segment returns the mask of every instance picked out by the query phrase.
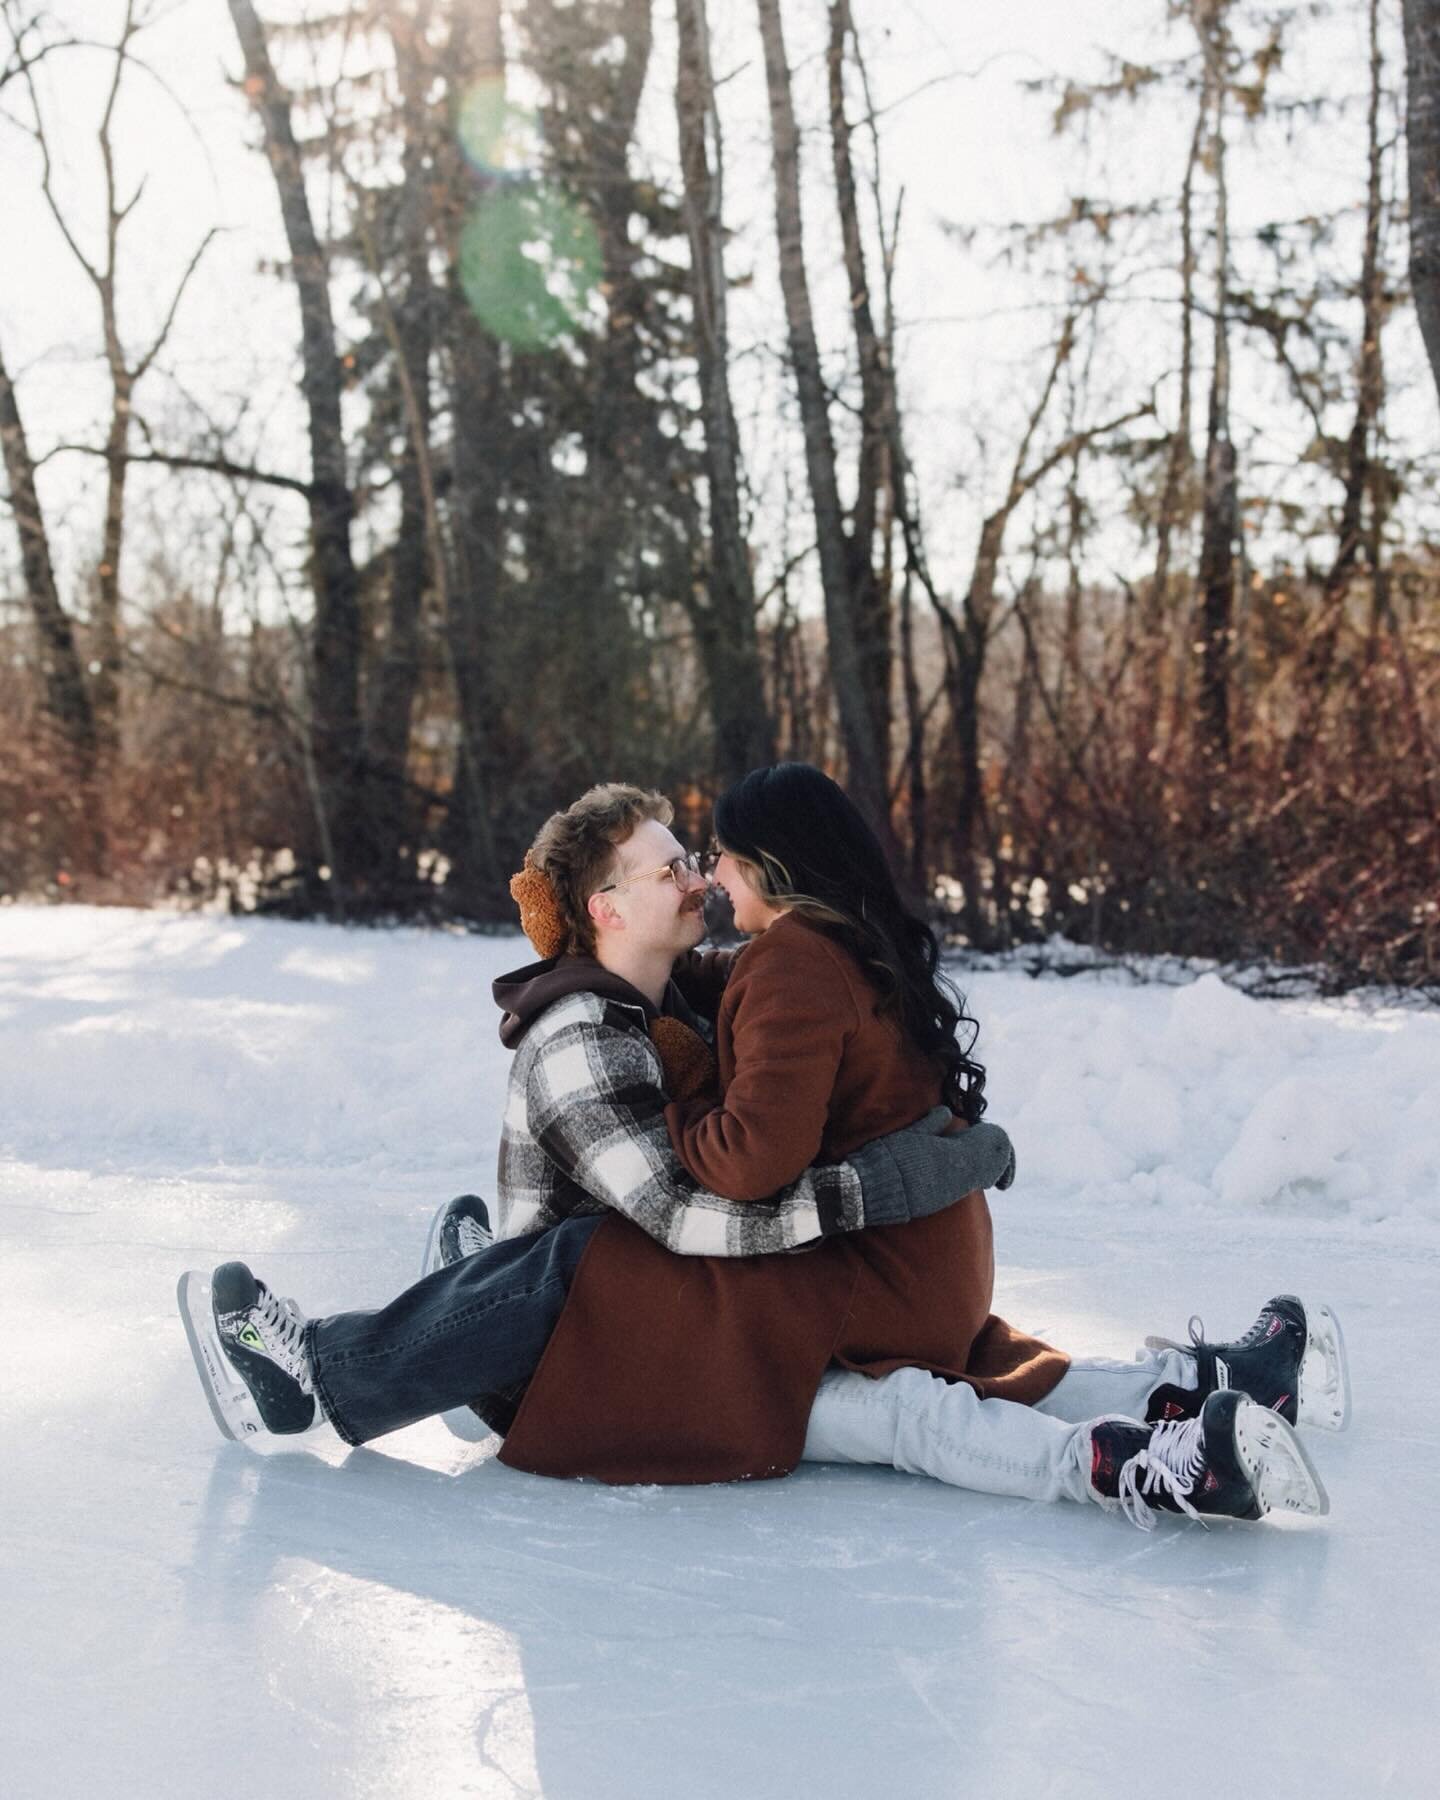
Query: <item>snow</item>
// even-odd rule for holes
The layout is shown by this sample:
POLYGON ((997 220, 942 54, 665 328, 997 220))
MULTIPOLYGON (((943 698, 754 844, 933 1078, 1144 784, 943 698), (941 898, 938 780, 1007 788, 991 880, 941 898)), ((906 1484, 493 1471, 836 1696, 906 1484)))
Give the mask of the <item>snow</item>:
POLYGON ((991 969, 961 977, 981 1028, 993 1113, 1016 1137, 1021 1179, 996 1205, 999 1310, 1068 1347, 1126 1356, 1148 1331, 1181 1334, 1192 1310, 1227 1336, 1278 1288, 1329 1299, 1347 1327, 1357 1416, 1348 1434, 1309 1436, 1334 1508, 1328 1521, 1202 1530, 1165 1520, 1149 1537, 1096 1510, 989 1499, 890 1472, 811 1467, 782 1482, 693 1490, 550 1482, 513 1473, 431 1421, 363 1450, 253 1452, 217 1438, 172 1308, 177 1273, 241 1255, 311 1312, 379 1302, 412 1277, 432 1206, 454 1192, 491 1187, 507 1060, 496 1039, 490 979, 530 956, 522 941, 119 911, 0 909, 0 1410, 5 1446, 0 1491, 0 1788, 17 1796, 255 1794, 649 1800, 1106 1795, 1429 1796, 1439 1761, 1436 1555, 1431 1545, 1440 1434, 1424 1331, 1440 1306, 1440 1014, 1371 1000, 1252 1000, 1210 975, 1179 987, 991 969))

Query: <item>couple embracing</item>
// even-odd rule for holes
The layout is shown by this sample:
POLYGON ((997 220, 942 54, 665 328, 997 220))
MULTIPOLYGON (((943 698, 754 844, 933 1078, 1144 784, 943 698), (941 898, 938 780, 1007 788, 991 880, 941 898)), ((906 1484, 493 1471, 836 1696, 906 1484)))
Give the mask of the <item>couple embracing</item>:
POLYGON ((843 792, 817 768, 783 763, 751 773, 719 798, 709 857, 685 852, 663 796, 615 783, 596 787, 543 825, 511 890, 541 960, 495 982, 502 1039, 512 1050, 494 1207, 465 1195, 436 1214, 421 1279, 382 1309, 309 1318, 238 1262, 181 1277, 181 1314, 214 1417, 228 1437, 332 1429, 355 1445, 437 1413, 500 1431, 502 1461, 535 1473, 623 1482, 705 1482, 786 1475, 802 1460, 883 1464, 988 1494, 1093 1502, 1151 1526, 1156 1508, 1200 1518, 1324 1513, 1327 1497, 1294 1426, 1343 1427, 1350 1409, 1343 1343, 1332 1311, 1278 1295, 1236 1342, 1151 1340, 1134 1362, 1072 1359, 991 1312, 994 1260, 986 1187, 1007 1188, 1016 1166, 1007 1134, 984 1117, 984 1068, 969 1055, 976 1027, 940 970, 936 936, 904 903, 876 838, 843 792), (700 951, 710 881, 730 895, 743 949, 700 951))

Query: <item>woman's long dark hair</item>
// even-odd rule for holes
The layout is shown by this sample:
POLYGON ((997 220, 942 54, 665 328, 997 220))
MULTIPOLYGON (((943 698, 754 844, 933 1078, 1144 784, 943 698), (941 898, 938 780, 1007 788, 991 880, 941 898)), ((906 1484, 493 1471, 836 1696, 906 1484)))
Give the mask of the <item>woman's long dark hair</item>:
POLYGON ((839 786, 818 768, 792 761, 754 770, 721 794, 713 813, 718 844, 747 865, 762 899, 805 917, 849 949, 879 989, 881 1011, 894 1016, 908 1041, 943 1064, 943 1101, 973 1124, 985 1112, 985 1068, 968 1054, 978 1034, 978 1023, 966 1013, 964 999, 939 969, 940 945, 927 922, 906 908, 877 837, 839 786))

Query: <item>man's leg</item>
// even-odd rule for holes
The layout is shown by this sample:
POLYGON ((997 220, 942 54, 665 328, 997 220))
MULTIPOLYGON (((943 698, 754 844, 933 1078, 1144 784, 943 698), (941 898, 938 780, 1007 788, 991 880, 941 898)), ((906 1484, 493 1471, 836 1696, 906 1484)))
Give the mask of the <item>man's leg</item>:
POLYGON ((504 1241, 424 1277, 382 1309, 338 1314, 308 1322, 304 1339, 312 1376, 324 1412, 346 1443, 359 1444, 470 1400, 473 1396, 515 1388, 532 1376, 559 1317, 579 1261, 601 1218, 570 1219, 546 1233, 504 1241))

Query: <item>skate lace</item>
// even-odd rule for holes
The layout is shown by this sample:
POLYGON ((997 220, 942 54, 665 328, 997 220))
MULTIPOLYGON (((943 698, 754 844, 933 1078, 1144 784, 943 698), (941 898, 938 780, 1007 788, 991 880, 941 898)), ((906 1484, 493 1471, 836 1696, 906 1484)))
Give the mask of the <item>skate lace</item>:
MULTIPOLYGON (((1188 1322, 1188 1343, 1161 1336, 1146 1336, 1145 1347, 1156 1350, 1174 1350, 1197 1356, 1207 1346, 1213 1350, 1206 1339, 1203 1319, 1198 1315, 1192 1315, 1188 1322)), ((1216 1389, 1228 1388, 1230 1384, 1230 1368, 1225 1359, 1215 1354, 1216 1389)), ((1260 1329, 1257 1324, 1233 1347, 1242 1348, 1257 1336, 1260 1329)))
POLYGON ((1198 1416, 1192 1420, 1161 1423, 1154 1427, 1148 1446, 1127 1460, 1121 1469, 1118 1484, 1118 1497, 1122 1510, 1141 1530, 1153 1530, 1155 1512, 1148 1497, 1163 1489, 1183 1513, 1203 1524, 1203 1520, 1187 1498, 1204 1472, 1205 1460, 1202 1419, 1198 1416))
POLYGON ((461 1256, 468 1256, 488 1247, 492 1241, 491 1234, 482 1227, 478 1221, 467 1215, 460 1218, 457 1227, 457 1241, 461 1256))
POLYGON ((262 1330, 272 1355, 308 1392, 310 1385, 309 1366, 304 1347, 304 1331, 308 1322, 293 1299, 279 1297, 260 1283, 260 1292, 254 1308, 257 1323, 262 1330))

